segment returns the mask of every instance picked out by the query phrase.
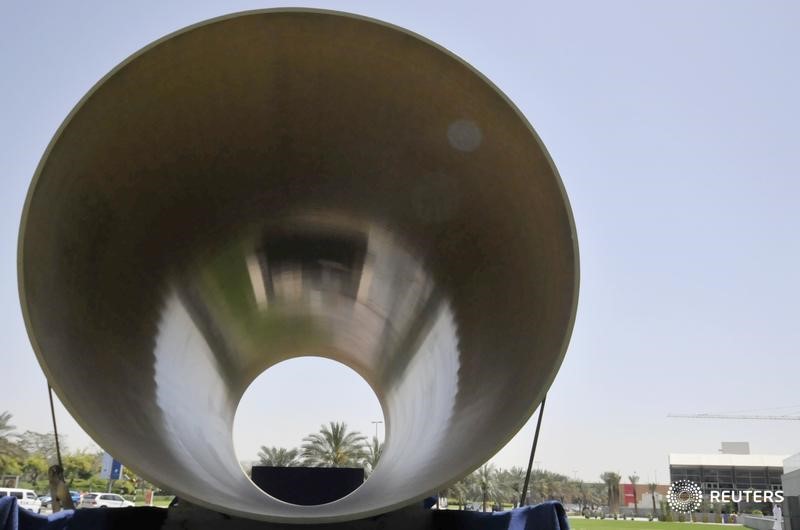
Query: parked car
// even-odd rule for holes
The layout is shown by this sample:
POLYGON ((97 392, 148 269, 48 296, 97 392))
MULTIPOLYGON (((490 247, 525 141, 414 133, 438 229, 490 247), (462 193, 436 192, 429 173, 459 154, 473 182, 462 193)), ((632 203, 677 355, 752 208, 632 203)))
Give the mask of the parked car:
POLYGON ((13 488, 0 488, 0 497, 11 496, 18 498, 18 505, 22 508, 38 513, 42 504, 33 490, 13 488))
POLYGON ((133 507, 135 503, 125 500, 122 496, 111 493, 105 493, 94 492, 83 495, 78 507, 83 508, 93 508, 106 507, 110 508, 127 507, 133 507))
MULTIPOLYGON (((38 497, 41 502, 41 506, 40 513, 52 510, 51 501, 52 500, 50 495, 46 495, 38 497)), ((81 500, 81 494, 76 491, 70 491, 70 495, 74 506, 77 508, 81 500)))

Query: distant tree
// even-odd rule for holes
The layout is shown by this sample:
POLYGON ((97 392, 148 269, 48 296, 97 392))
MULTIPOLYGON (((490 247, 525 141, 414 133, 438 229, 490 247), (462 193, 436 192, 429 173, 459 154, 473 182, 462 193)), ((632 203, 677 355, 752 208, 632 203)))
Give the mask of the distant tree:
POLYGON ((46 477, 49 466, 47 460, 42 455, 32 454, 27 457, 22 466, 22 471, 25 476, 32 484, 34 489, 38 489, 38 480, 42 477, 46 477))
POLYGON ((602 483, 582 483, 581 488, 581 494, 583 497, 583 507, 584 509, 588 508, 593 510, 598 506, 604 503, 603 499, 606 488, 602 483))
POLYGON ((522 490, 524 483, 526 471, 520 467, 514 466, 507 470, 503 470, 500 474, 500 480, 513 498, 510 502, 516 507, 520 501, 522 494, 522 490))
POLYGON ((583 505, 585 509, 587 507, 593 510, 598 506, 607 502, 604 500, 606 492, 606 488, 604 484, 600 483, 582 483, 581 488, 581 494, 583 497, 583 505))
POLYGON ((634 502, 634 514, 638 516, 638 498, 636 490, 636 486, 638 482, 640 477, 634 473, 628 477, 632 485, 633 490, 634 502))
POLYGON ((153 485, 138 475, 136 473, 126 466, 123 466, 123 475, 124 481, 130 483, 133 487, 133 491, 135 492, 138 490, 142 492, 142 495, 144 495, 144 490, 149 489, 154 489, 153 485))
POLYGON ((20 475, 22 472, 22 467, 18 458, 5 454, 0 453, 0 475, 20 475))
POLYGON ((261 446, 258 456, 260 465, 279 467, 292 467, 299 466, 300 462, 298 458, 299 452, 297 448, 288 449, 281 447, 271 447, 261 446))
MULTIPOLYGON (((57 455, 55 437, 53 433, 40 433, 32 431, 26 431, 18 437, 18 445, 24 449, 29 454, 35 454, 44 457, 48 462, 55 463, 57 455)), ((64 435, 59 435, 59 444, 62 454, 67 452, 67 449, 64 435)))
POLYGON ((482 501, 482 510, 487 512, 487 505, 489 498, 496 498, 497 480, 496 468, 491 464, 485 464, 472 474, 474 487, 479 491, 482 501))
POLYGON ((18 444, 13 441, 15 426, 11 424, 12 414, 7 411, 0 413, 0 474, 17 475, 21 473, 21 462, 25 459, 26 453, 18 444))
MULTIPOLYGON (((526 473, 524 469, 515 466, 507 469, 497 468, 487 463, 467 477, 450 485, 446 490, 450 495, 455 497, 462 508, 469 501, 480 500, 484 509, 488 509, 488 504, 491 500, 496 506, 517 505, 520 501, 526 473)), ((604 503, 607 485, 599 483, 586 483, 573 480, 561 474, 539 469, 532 472, 529 493, 534 503, 550 499, 579 504, 583 507, 591 506, 593 508, 604 503)), ((620 479, 617 474, 617 484, 620 479)))
POLYGON ((657 490, 657 484, 655 483, 651 483, 649 484, 648 485, 648 490, 651 495, 652 502, 653 508, 653 516, 656 517, 658 516, 656 506, 656 501, 655 494, 657 490))
POLYGON ((373 436, 371 443, 365 445, 365 456, 363 462, 364 467, 368 473, 372 473, 377 465, 383 450, 383 443, 379 442, 378 436, 373 436))
POLYGON ((501 510, 505 504, 515 504, 519 499, 514 497, 513 491, 508 483, 505 479, 506 472, 501 469, 496 469, 494 473, 494 486, 491 497, 493 504, 501 510))
POLYGON ((356 431, 348 432, 346 422, 331 422, 327 425, 322 425, 318 433, 311 434, 303 439, 304 443, 301 448, 301 456, 305 465, 317 467, 351 467, 360 465, 366 455, 365 445, 366 437, 356 431))
POLYGON ((113 483, 113 491, 120 494, 125 495, 134 495, 136 491, 135 483, 128 480, 114 480, 113 483))
POLYGON ((77 452, 63 457, 64 477, 70 487, 76 479, 88 480, 94 476, 92 475, 98 474, 101 468, 102 455, 85 452, 77 452))
POLYGON ((551 497, 552 485, 552 481, 550 476, 547 471, 535 470, 532 473, 530 482, 532 491, 536 495, 533 495, 536 501, 545 501, 551 497))
POLYGON ((12 415, 9 411, 5 411, 0 414, 0 439, 7 439, 14 431, 17 428, 9 422, 11 422, 12 415))
POLYGON ((467 500, 472 490, 472 485, 471 483, 472 475, 469 475, 451 485, 448 490, 457 500, 460 509, 465 510, 467 500))
POLYGON ((601 479, 605 484, 607 488, 609 511, 612 513, 618 513, 619 509, 619 483, 621 476, 614 472, 605 472, 601 474, 601 479))

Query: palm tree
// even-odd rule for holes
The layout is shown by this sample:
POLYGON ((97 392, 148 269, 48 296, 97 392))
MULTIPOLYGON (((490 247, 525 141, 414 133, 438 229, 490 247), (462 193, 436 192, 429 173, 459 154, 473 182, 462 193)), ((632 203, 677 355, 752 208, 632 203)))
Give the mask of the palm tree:
POLYGON ((6 440, 9 435, 14 431, 16 427, 10 424, 12 414, 7 411, 0 413, 0 439, 6 440))
POLYGON ((472 485, 471 483, 472 475, 469 475, 454 483, 448 488, 457 499, 461 510, 465 510, 466 501, 470 493, 472 485))
POLYGON ((534 502, 542 502, 546 500, 550 497, 552 489, 552 482, 551 478, 546 471, 540 470, 536 470, 532 472, 531 481, 531 489, 538 494, 534 502))
POLYGON ((514 466, 507 470, 504 470, 501 475, 501 481, 513 496, 512 503, 515 507, 519 505, 520 500, 522 496, 522 490, 524 483, 526 471, 520 467, 514 466))
POLYGON ((290 449, 274 447, 261 446, 258 456, 260 460, 261 465, 277 467, 295 467, 300 465, 300 462, 298 458, 299 450, 295 448, 290 449))
POLYGON ((19 474, 21 470, 18 460, 19 455, 17 450, 18 446, 10 441, 10 434, 15 430, 15 426, 10 424, 12 415, 6 411, 0 414, 0 475, 11 474, 19 474))
POLYGON ((304 443, 301 448, 302 452, 301 456, 305 465, 317 467, 354 467, 359 465, 366 457, 365 443, 367 438, 356 431, 348 432, 346 422, 330 422, 328 426, 322 425, 318 433, 311 434, 303 439, 304 443))
POLYGON ((490 464, 485 464, 474 472, 473 475, 475 487, 479 490, 482 500, 482 510, 487 512, 487 505, 488 499, 496 497, 497 481, 496 482, 497 477, 494 465, 490 464))
MULTIPOLYGON (((0 456, 4 456, 8 459, 21 459, 25 457, 26 453, 24 449, 17 443, 11 441, 12 435, 16 427, 10 424, 12 414, 7 411, 0 413, 0 456)), ((10 468, 11 464, 6 461, 3 468, 10 468)))
POLYGON ((604 500, 607 493, 606 488, 603 483, 591 483, 587 489, 587 500, 589 501, 590 505, 593 510, 598 506, 605 504, 607 504, 607 500, 608 499, 604 500))
POLYGON ((495 473, 495 485, 491 499, 493 503, 499 510, 503 509, 504 504, 516 502, 512 498, 512 497, 510 488, 503 482, 500 470, 495 473))
POLYGON ((596 506, 602 504, 602 494, 605 489, 602 484, 594 483, 587 483, 580 481, 577 485, 577 491, 582 509, 582 512, 588 509, 594 510, 596 506))
POLYGON ((657 484, 655 483, 652 483, 648 484, 648 490, 651 495, 653 507, 653 516, 656 517, 658 516, 656 506, 656 502, 655 495, 657 488, 657 484))
POLYGON ((382 454, 383 449, 383 445, 375 435, 372 439, 371 443, 365 446, 365 455, 363 465, 369 474, 375 469, 382 454))
POLYGON ((601 476, 601 480, 606 484, 608 495, 608 504, 610 513, 617 513, 619 506, 619 482, 621 477, 619 474, 612 472, 604 472, 601 476))
POLYGON ((638 498, 636 490, 636 486, 638 482, 640 477, 634 473, 628 477, 632 485, 633 492, 634 498, 634 514, 638 517, 638 498))

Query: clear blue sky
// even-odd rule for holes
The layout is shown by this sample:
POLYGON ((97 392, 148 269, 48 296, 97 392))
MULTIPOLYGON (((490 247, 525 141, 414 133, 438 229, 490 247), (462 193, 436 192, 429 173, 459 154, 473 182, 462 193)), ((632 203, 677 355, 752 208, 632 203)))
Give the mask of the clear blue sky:
MULTIPOLYGON (((788 407, 778 411, 800 413, 799 377, 800 223, 800 73, 800 4, 794 1, 668 0, 657 2, 396 2, 338 1, 292 4, 344 10, 382 19, 422 34, 464 58, 498 85, 533 123, 558 166, 572 202, 579 235, 582 275, 580 305, 571 347, 549 397, 538 459, 545 468, 595 481, 604 469, 666 481, 668 452, 714 452, 722 441, 749 440, 754 452, 784 454, 800 452, 800 422, 707 422, 667 419, 667 412, 721 412, 788 407)), ((19 309, 16 281, 16 241, 20 212, 31 175, 52 134, 75 103, 101 77, 131 53, 169 32, 219 14, 280 4, 254 1, 24 2, 0 5, 0 337, 1 410, 12 411, 18 429, 49 430, 45 383, 26 336, 19 309)), ((240 458, 252 458, 260 443, 291 443, 329 419, 345 419, 354 427, 369 433, 379 411, 368 391, 325 363, 298 361, 246 399, 270 403, 262 412, 284 427, 285 440, 264 440, 258 432, 239 431, 240 458), (292 375, 310 368, 318 385, 344 382, 292 400, 303 412, 301 419, 275 397, 296 388, 292 375), (321 408, 319 395, 328 390, 338 398, 321 408)), ((504 466, 525 464, 535 422, 530 422, 494 460, 504 466)), ((90 445, 89 438, 59 409, 62 426, 73 448, 90 445)), ((241 414, 255 417, 260 409, 248 403, 241 414)))

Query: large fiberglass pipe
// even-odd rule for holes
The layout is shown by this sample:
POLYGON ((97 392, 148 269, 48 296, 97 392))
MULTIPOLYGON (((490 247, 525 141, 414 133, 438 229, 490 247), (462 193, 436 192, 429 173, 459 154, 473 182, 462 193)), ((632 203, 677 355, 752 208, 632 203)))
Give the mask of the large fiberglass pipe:
POLYGON ((19 283, 22 308, 34 350, 49 381, 71 414, 100 445, 147 479, 199 505, 248 518, 295 523, 313 523, 361 518, 404 506, 472 471, 504 445, 528 420, 555 377, 565 353, 576 311, 578 262, 575 230, 565 190, 542 143, 519 111, 477 71, 435 44, 402 29, 356 16, 313 10, 269 10, 234 14, 189 27, 147 46, 109 73, 77 105, 51 141, 30 187, 19 236, 19 283), (291 505, 263 493, 244 474, 235 456, 231 431, 237 404, 249 384, 266 369, 284 360, 309 354, 329 358, 351 367, 373 388, 383 408, 387 438, 382 460, 364 485, 336 502, 314 506, 291 505))

